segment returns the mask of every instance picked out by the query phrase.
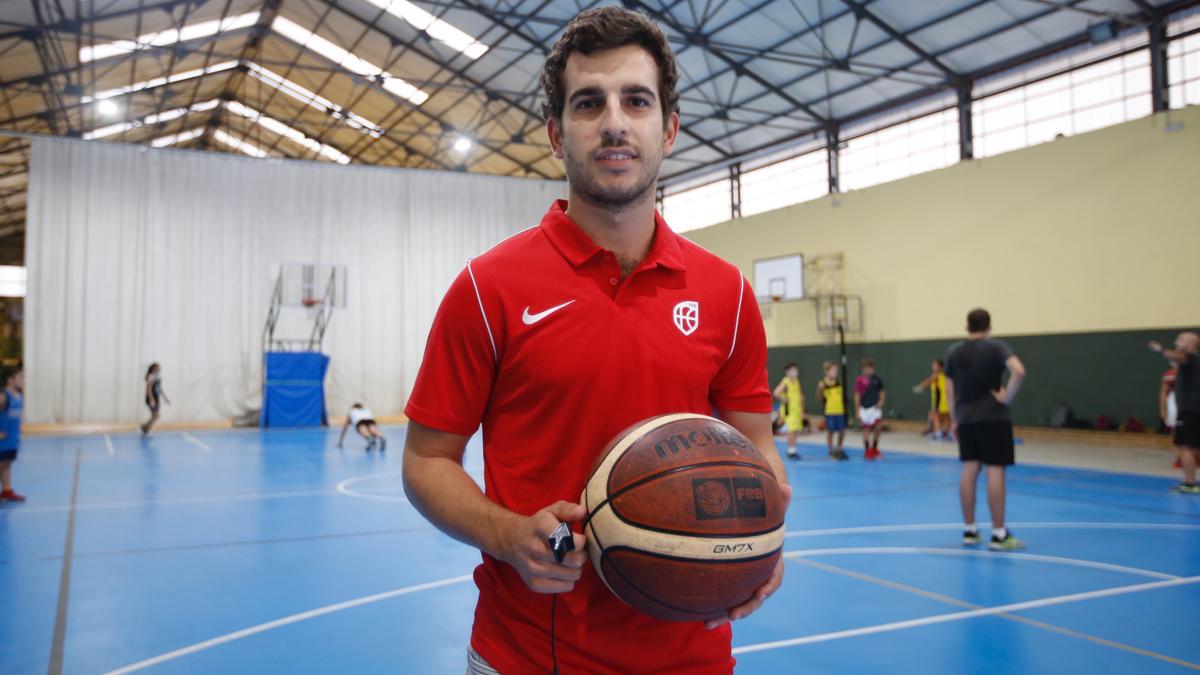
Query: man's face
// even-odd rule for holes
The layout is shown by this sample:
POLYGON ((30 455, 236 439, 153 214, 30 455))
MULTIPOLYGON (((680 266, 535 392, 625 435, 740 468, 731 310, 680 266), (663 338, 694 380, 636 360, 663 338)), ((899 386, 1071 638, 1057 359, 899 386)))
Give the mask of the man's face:
POLYGON ((589 55, 576 52, 569 56, 563 74, 565 100, 561 120, 552 118, 548 124, 549 137, 556 156, 564 161, 572 195, 595 205, 613 210, 620 210, 651 198, 662 159, 671 151, 678 131, 678 114, 672 113, 664 125, 658 86, 658 68, 652 56, 641 46, 627 45, 618 48, 596 51, 589 55))
POLYGON ((784 372, 788 378, 794 379, 798 379, 799 375, 798 369, 794 368, 789 368, 784 372))
POLYGON ((1175 342, 1176 349, 1193 353, 1197 353, 1200 346, 1200 336, 1192 332, 1185 332, 1178 335, 1175 342))

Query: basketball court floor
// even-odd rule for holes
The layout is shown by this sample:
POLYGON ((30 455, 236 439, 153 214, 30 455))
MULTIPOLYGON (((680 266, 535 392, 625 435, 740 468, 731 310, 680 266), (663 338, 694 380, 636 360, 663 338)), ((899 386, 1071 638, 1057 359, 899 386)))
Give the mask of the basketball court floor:
MULTIPOLYGON (((162 432, 145 439, 127 434, 28 438, 17 469, 29 502, 0 508, 0 659, 7 673, 43 673, 58 663, 66 673, 317 673, 462 673, 474 599, 470 574, 479 554, 434 530, 404 499, 400 476, 404 426, 388 427, 388 452, 365 452, 358 438, 337 449, 337 430, 162 432)), ((1172 478, 1023 464, 1010 473, 1010 522, 1030 547, 1019 554, 961 547, 956 490, 959 464, 952 458, 897 451, 888 444, 922 447, 885 435, 885 462, 827 462, 819 445, 802 446, 808 459, 788 466, 796 493, 789 509, 785 584, 760 612, 734 626, 738 673, 1169 673, 1200 669, 1200 498, 1168 492, 1172 478)), ((479 480, 483 462, 478 437, 469 445, 466 466, 479 480)))

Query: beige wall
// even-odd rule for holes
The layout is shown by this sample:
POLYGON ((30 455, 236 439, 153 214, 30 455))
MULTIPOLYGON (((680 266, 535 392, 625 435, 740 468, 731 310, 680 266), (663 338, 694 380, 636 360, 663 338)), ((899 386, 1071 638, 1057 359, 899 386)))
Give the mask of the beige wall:
MULTIPOLYGON (((797 252, 807 257, 843 253, 842 292, 863 297, 865 332, 856 339, 868 341, 938 338, 961 334, 965 312, 976 305, 989 308, 998 334, 1038 334, 1200 325, 1200 107, 1191 107, 994 157, 962 163, 940 170, 691 232, 686 235, 741 267, 752 280, 753 260, 797 252), (1184 128, 1167 133, 1168 121, 1184 128)), ((812 302, 777 303, 766 322, 769 345, 820 344, 812 302)))

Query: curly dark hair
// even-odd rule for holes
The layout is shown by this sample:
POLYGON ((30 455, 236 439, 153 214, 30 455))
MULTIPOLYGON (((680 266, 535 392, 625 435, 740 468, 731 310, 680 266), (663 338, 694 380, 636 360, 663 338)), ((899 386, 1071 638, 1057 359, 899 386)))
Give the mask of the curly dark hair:
POLYGON ((619 7, 608 6, 584 11, 570 22, 547 56, 540 79, 546 99, 542 107, 544 117, 547 121, 552 118, 561 119, 566 95, 563 84, 563 72, 570 54, 576 52, 588 55, 595 51, 615 48, 627 45, 638 45, 647 50, 656 62, 659 72, 659 97, 665 125, 671 113, 679 111, 677 90, 678 73, 673 52, 663 31, 646 15, 619 7))

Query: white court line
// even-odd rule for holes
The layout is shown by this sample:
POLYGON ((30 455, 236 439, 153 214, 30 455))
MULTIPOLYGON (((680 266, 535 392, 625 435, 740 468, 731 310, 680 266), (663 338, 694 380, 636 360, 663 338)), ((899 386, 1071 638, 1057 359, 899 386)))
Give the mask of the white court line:
POLYGON ((784 552, 784 558, 863 554, 868 555, 908 554, 977 557, 1000 559, 1019 559, 1090 568, 1118 572, 1166 580, 1179 579, 1179 576, 1143 569, 1095 561, 1018 552, 992 552, 984 550, 940 548, 930 547, 847 547, 843 548, 812 549, 784 552))
POLYGON ((1099 590, 1067 595, 1057 596, 993 607, 938 615, 916 619, 819 634, 784 640, 747 645, 731 650, 735 655, 849 638, 943 623, 1083 601, 1093 599, 1198 583, 1200 576, 1193 576, 1099 590))
POLYGON ((110 436, 106 433, 104 436, 107 451, 110 456, 115 456, 115 451, 113 443, 110 436))
POLYGON ((347 496, 371 500, 392 502, 409 503, 407 497, 378 494, 365 493, 350 489, 351 485, 362 481, 395 477, 401 476, 402 472, 394 471, 396 472, 386 472, 355 477, 343 480, 336 485, 337 492, 347 496))
POLYGON ((104 675, 121 675, 141 670, 216 646, 312 618, 387 599, 426 590, 471 581, 473 575, 463 575, 437 581, 397 589, 299 613, 230 633, 110 671, 104 675))
MULTIPOLYGON (((1135 523, 1113 522, 1011 522, 1007 526, 1017 529, 1125 529, 1200 530, 1200 525, 1176 523, 1135 523)), ((790 531, 785 534, 787 538, 869 533, 879 533, 909 531, 961 530, 963 523, 925 523, 919 524, 889 525, 790 531)))
POLYGON ((183 432, 182 435, 188 442, 199 447, 206 452, 211 452, 213 451, 212 447, 187 432, 183 432))
MULTIPOLYGON (((75 510, 96 510, 154 505, 194 504, 265 500, 284 498, 327 496, 337 495, 337 491, 331 489, 287 491, 277 492, 167 498, 147 500, 133 500, 76 504, 75 510)), ((71 505, 34 506, 11 510, 6 513, 12 514, 32 514, 48 512, 63 512, 71 510, 71 505)))

